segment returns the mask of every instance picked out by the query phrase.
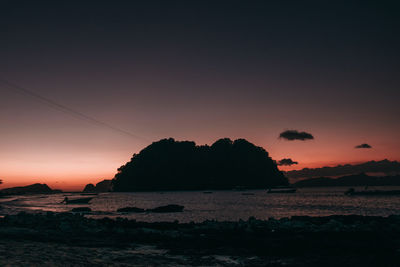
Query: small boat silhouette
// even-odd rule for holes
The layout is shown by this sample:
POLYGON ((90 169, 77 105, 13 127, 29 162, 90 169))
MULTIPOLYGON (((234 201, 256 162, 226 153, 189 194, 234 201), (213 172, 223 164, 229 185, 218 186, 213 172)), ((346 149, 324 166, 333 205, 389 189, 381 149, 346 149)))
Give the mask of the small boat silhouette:
POLYGON ((71 204, 86 204, 90 202, 93 198, 94 197, 80 198, 74 199, 70 199, 67 197, 65 197, 63 201, 60 203, 71 204))
POLYGON ((298 190, 296 188, 290 187, 271 187, 273 188, 268 188, 270 189, 266 192, 269 193, 294 193, 298 190))

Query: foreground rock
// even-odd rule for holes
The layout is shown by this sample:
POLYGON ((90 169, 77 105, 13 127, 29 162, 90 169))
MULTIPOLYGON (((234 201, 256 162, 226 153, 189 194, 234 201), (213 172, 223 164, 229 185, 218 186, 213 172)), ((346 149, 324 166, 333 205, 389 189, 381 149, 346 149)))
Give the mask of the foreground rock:
POLYGON ((121 208, 116 211, 119 212, 126 212, 137 213, 141 213, 145 212, 145 209, 134 207, 123 207, 125 208, 121 208))
MULTIPOLYGON (((121 250, 129 247, 132 243, 150 245, 167 250, 169 255, 185 255, 192 259, 198 259, 188 265, 215 265, 201 260, 214 255, 227 255, 235 259, 257 259, 258 263, 254 262, 248 264, 258 266, 397 266, 400 259, 400 216, 380 217, 349 216, 303 217, 284 218, 279 220, 271 219, 265 221, 252 218, 246 221, 228 222, 207 221, 200 223, 189 223, 167 222, 149 223, 119 218, 115 220, 106 218, 102 219, 95 219, 87 218, 79 214, 63 213, 31 214, 21 213, 17 215, 0 217, 0 240, 11 242, 21 241, 21 245, 31 242, 48 242, 52 244, 65 244, 83 247, 117 247, 121 250)), ((177 266, 184 263, 176 262, 177 266)), ((9 249, 6 253, 13 251, 9 249)))
MULTIPOLYGON (((396 266, 400 259, 400 216, 380 217, 346 216, 311 217, 299 217, 285 218, 278 220, 272 219, 264 221, 251 218, 247 221, 227 222, 206 221, 201 223, 189 223, 167 222, 149 223, 123 219, 90 219, 78 214, 64 213, 31 214, 21 213, 17 215, 0 217, 0 240, 7 242, 21 241, 21 245, 36 242, 56 244, 64 244, 83 247, 118 247, 121 251, 134 243, 154 246, 168 251, 168 255, 183 255, 196 260, 188 265, 216 265, 201 261, 213 255, 228 255, 239 262, 250 259, 258 260, 247 264, 258 266, 396 266)), ((13 250, 1 251, 8 255, 13 250)), ((176 262, 173 264, 182 265, 183 263, 176 262)))
POLYGON ((147 209, 148 212, 163 213, 178 212, 182 212, 184 208, 184 206, 173 204, 169 204, 171 205, 162 206, 151 209, 147 209))
POLYGON ((36 183, 37 184, 27 185, 29 186, 16 187, 8 188, 0 190, 0 195, 14 195, 33 194, 46 194, 59 193, 63 191, 59 190, 52 190, 48 185, 44 184, 36 183))
POLYGON ((76 207, 78 208, 74 208, 70 211, 73 212, 90 212, 92 211, 91 208, 87 207, 76 207))

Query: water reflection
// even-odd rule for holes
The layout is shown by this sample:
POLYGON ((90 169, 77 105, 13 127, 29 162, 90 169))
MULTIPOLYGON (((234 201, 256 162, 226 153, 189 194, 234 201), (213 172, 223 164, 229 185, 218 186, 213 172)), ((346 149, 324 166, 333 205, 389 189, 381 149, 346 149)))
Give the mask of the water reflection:
POLYGON ((311 189, 300 189, 296 194, 267 194, 265 190, 246 191, 246 195, 239 191, 216 191, 206 194, 201 191, 169 192, 106 193, 96 195, 89 204, 77 205, 71 205, 59 203, 66 197, 75 198, 83 197, 79 193, 46 195, 24 196, 13 197, 0 199, 0 214, 10 214, 25 211, 37 212, 42 211, 65 212, 77 207, 89 207, 94 211, 87 215, 91 217, 125 217, 142 221, 171 221, 178 220, 182 222, 212 220, 247 220, 251 215, 259 219, 277 218, 304 215, 310 216, 345 215, 351 214, 377 216, 387 216, 393 214, 400 214, 399 196, 354 196, 350 197, 343 195, 347 188, 316 188, 311 189), (125 213, 116 213, 117 209, 125 207, 136 207, 148 209, 169 204, 178 204, 186 207, 183 213, 168 213, 164 214, 146 213, 133 214, 125 213))

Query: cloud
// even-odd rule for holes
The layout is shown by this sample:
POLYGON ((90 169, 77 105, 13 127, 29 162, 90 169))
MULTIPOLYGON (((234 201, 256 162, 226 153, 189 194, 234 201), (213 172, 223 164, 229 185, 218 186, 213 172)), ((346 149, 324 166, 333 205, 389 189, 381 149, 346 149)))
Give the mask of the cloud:
POLYGON ((285 159, 282 159, 279 161, 277 163, 278 166, 290 166, 296 164, 298 164, 298 162, 291 160, 293 159, 287 158, 283 158, 285 159))
POLYGON ((369 149, 373 147, 368 144, 364 143, 363 144, 355 146, 356 149, 369 149))
POLYGON ((289 178, 295 179, 300 178, 328 177, 334 177, 339 176, 356 174, 363 173, 382 173, 388 175, 396 174, 400 173, 400 162, 396 161, 390 161, 385 159, 381 161, 371 161, 360 164, 351 165, 351 164, 342 165, 338 165, 333 167, 311 168, 305 168, 301 170, 288 171, 284 174, 289 178))
POLYGON ((296 140, 300 140, 304 141, 306 140, 310 140, 314 139, 313 135, 309 133, 305 132, 300 132, 296 130, 287 130, 281 133, 280 134, 279 138, 282 138, 291 141, 296 140))

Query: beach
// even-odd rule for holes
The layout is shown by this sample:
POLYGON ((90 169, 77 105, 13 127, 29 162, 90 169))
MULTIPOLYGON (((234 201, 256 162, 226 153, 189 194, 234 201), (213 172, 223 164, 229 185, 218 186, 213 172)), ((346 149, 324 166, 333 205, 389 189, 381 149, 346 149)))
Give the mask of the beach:
POLYGON ((44 214, 35 214, 21 213, 17 215, 8 215, 0 219, 0 265, 5 266, 94 266, 251 266, 398 266, 400 262, 400 216, 379 217, 355 216, 340 216, 314 217, 302 216, 289 218, 262 220, 251 218, 234 222, 207 221, 200 223, 158 222, 141 222, 121 218, 113 219, 106 218, 100 219, 87 218, 80 214, 48 212, 44 214))

